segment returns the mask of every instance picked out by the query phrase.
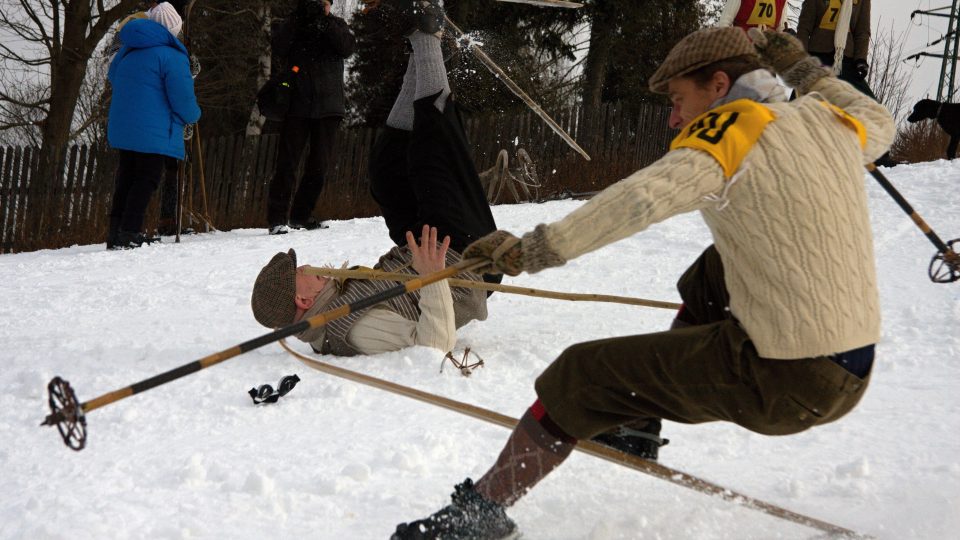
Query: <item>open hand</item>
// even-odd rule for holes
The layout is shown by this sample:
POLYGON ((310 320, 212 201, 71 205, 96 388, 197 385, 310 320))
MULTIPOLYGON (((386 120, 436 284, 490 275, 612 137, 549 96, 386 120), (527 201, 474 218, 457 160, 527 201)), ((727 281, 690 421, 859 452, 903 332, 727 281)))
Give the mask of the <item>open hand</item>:
POLYGON ((438 245, 438 233, 436 228, 425 224, 423 227, 419 245, 410 231, 406 231, 407 246, 412 255, 412 266, 421 276, 437 272, 445 268, 445 258, 450 242, 450 236, 445 236, 442 243, 438 245))

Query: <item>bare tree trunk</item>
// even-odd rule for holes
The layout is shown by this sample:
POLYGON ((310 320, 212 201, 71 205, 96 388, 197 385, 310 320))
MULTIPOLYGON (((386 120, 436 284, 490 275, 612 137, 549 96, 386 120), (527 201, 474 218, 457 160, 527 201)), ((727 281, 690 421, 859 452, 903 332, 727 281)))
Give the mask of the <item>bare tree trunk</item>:
POLYGON ((613 8, 609 3, 601 1, 597 3, 591 26, 590 46, 585 61, 583 80, 583 104, 585 109, 592 111, 597 109, 601 105, 603 87, 606 75, 606 71, 615 38, 616 24, 616 15, 613 8))
MULTIPOLYGON (((258 10, 258 14, 261 18, 262 22, 261 27, 261 34, 264 38, 260 56, 258 58, 257 85, 257 89, 261 88, 271 75, 272 64, 271 29, 272 11, 269 3, 263 3, 258 10)), ((246 129, 246 135, 251 136, 256 136, 261 134, 266 119, 260 113, 256 103, 253 103, 246 129)))
POLYGON ((60 179, 75 108, 84 79, 88 61, 99 39, 89 39, 87 33, 91 12, 91 2, 74 0, 67 5, 63 19, 63 37, 61 42, 51 50, 50 102, 48 114, 41 127, 41 146, 37 174, 31 180, 32 199, 38 212, 33 213, 36 217, 34 232, 41 237, 56 217, 49 215, 47 197, 60 179))
POLYGON ((597 124, 601 119, 598 113, 602 106, 603 91, 617 27, 616 7, 606 0, 598 0, 595 5, 591 23, 590 45, 584 64, 582 100, 583 121, 578 133, 578 137, 590 152, 594 149, 594 144, 597 138, 596 128, 597 124))

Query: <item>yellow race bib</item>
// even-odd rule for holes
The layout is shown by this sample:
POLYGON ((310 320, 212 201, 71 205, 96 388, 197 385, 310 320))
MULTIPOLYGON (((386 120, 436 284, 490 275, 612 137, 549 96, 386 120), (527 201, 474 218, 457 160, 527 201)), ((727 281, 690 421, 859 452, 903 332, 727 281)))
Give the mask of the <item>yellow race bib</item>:
POLYGON ((862 150, 866 147, 867 137, 865 126, 858 120, 839 107, 824 101, 820 101, 819 103, 833 112, 842 123, 856 133, 862 150))
POLYGON ((764 2, 759 1, 754 3, 754 8, 747 21, 747 25, 752 26, 764 26, 772 28, 776 28, 778 19, 777 4, 775 0, 769 0, 764 2))
POLYGON ((741 99, 708 111, 690 123, 671 143, 670 150, 681 148, 690 148, 702 150, 710 154, 722 167, 725 177, 730 178, 739 167, 744 158, 760 137, 767 125, 775 119, 773 112, 762 104, 746 99, 741 99))
MULTIPOLYGON (((819 28, 826 30, 836 31, 836 29, 842 2, 841 0, 830 0, 829 5, 820 22, 819 28)), ((860 0, 853 0, 855 6, 858 4, 860 0)))

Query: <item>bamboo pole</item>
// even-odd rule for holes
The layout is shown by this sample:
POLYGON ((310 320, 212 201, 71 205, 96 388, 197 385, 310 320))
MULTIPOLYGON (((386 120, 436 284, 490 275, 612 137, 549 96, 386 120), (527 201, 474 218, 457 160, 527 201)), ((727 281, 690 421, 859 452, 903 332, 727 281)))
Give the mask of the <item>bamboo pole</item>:
MULTIPOLYGON (((678 310, 682 305, 676 303, 621 296, 596 294, 568 293, 531 288, 450 278, 448 282, 450 286, 500 292, 519 295, 562 300, 613 303, 659 308, 673 310, 678 310)), ((356 269, 338 269, 319 267, 309 267, 303 271, 310 275, 340 278, 397 281, 405 281, 417 278, 416 274, 393 273, 364 268, 356 269)))
MULTIPOLYGON (((534 100, 501 68, 474 42, 468 40, 467 47, 474 57, 479 61, 513 93, 519 98, 561 138, 574 150, 588 161, 592 160, 590 155, 576 142, 572 136, 568 133, 534 100)), ((465 34, 449 17, 445 16, 445 22, 448 28, 452 29, 454 38, 460 40, 465 34)))

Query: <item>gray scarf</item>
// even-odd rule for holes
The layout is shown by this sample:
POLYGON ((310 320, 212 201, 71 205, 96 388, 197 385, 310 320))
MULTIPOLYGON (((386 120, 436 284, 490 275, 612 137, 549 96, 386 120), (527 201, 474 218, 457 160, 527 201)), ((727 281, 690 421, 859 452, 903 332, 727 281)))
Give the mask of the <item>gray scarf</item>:
POLYGON ((711 109, 727 104, 740 99, 747 99, 761 103, 775 103, 787 101, 787 97, 785 89, 770 71, 761 68, 745 74, 738 78, 726 96, 722 97, 712 104, 711 109))

